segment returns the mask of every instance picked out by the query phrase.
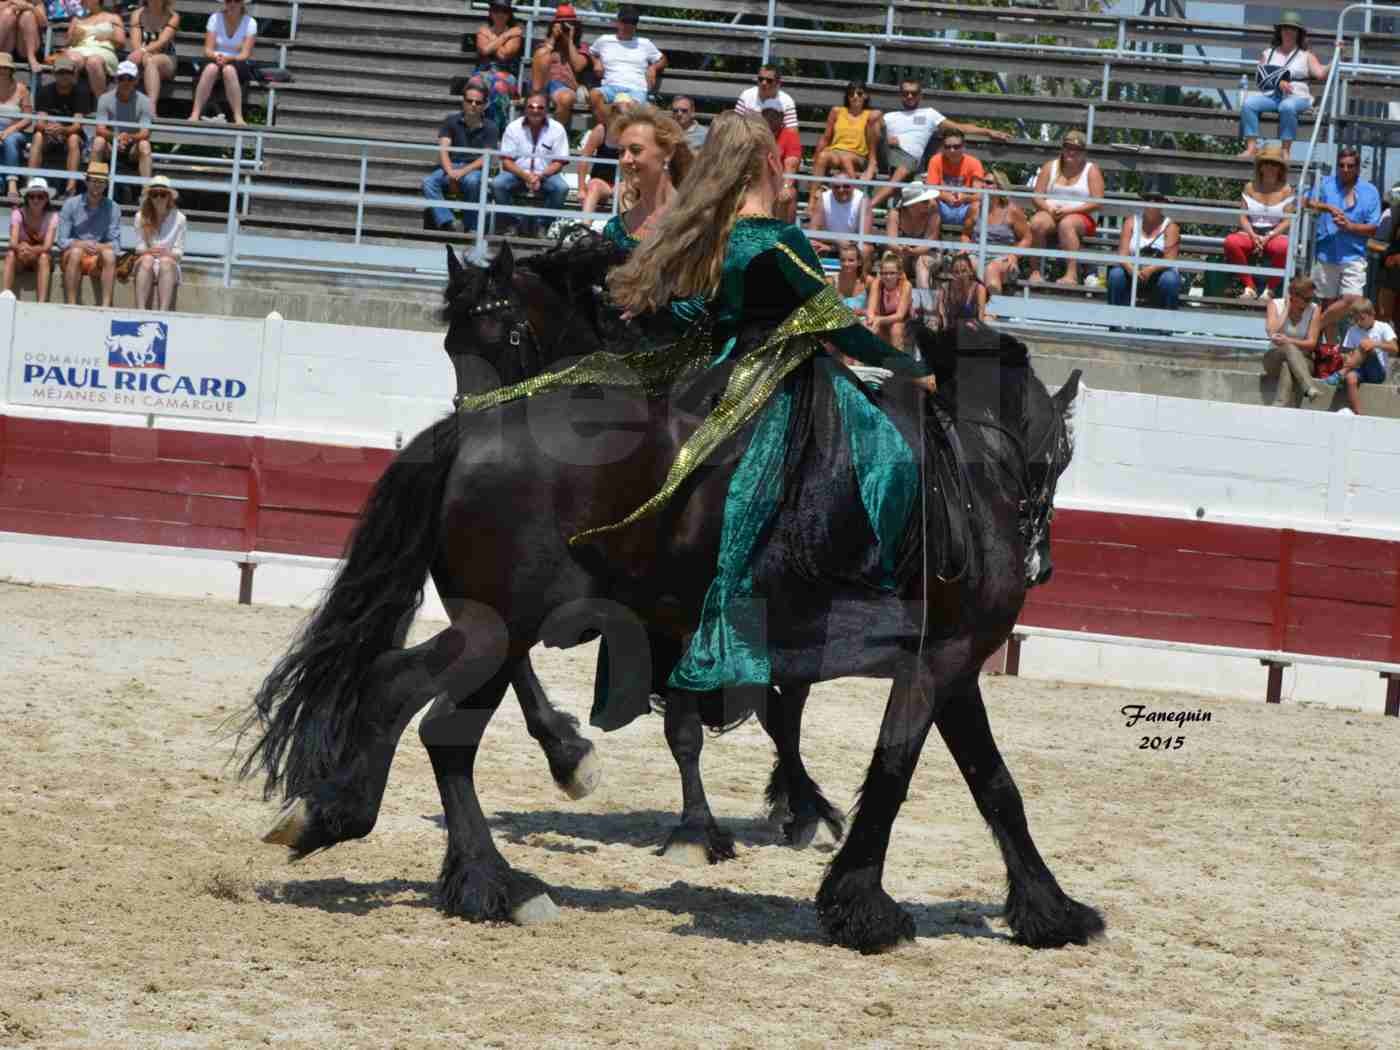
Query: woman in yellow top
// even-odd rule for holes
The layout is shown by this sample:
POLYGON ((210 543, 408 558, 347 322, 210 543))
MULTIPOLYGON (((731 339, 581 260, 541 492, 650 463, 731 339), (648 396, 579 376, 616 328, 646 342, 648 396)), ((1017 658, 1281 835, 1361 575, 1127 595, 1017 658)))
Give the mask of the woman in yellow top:
MULTIPOLYGON (((826 129, 816 147, 813 174, 819 178, 836 166, 852 179, 874 179, 876 172, 876 139, 880 115, 879 111, 868 108, 869 91, 865 82, 853 81, 846 86, 843 106, 833 106, 828 115, 826 129)), ((824 185, 814 181, 811 185, 809 207, 814 204, 824 185)))

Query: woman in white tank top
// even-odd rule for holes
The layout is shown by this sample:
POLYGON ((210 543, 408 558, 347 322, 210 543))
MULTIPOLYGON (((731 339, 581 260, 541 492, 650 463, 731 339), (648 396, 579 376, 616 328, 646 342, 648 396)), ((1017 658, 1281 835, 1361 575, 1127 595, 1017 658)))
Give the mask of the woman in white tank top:
MULTIPOLYGON (((1286 263, 1289 231, 1295 199, 1294 191, 1288 184, 1284 155, 1278 147, 1268 146, 1256 156, 1254 178, 1246 186, 1241 196, 1243 207, 1239 220, 1239 227, 1224 239, 1224 255, 1227 263, 1243 266, 1261 260, 1271 268, 1283 268, 1286 263)), ((1258 295, 1253 274, 1240 275, 1244 288, 1240 297, 1253 300, 1258 295)), ((1270 277, 1263 295, 1266 299, 1277 293, 1282 278, 1270 277)))
POLYGON ((1261 113, 1277 112, 1279 116, 1279 135, 1285 157, 1297 137, 1299 116, 1313 105, 1309 81, 1326 81, 1327 70, 1308 46, 1307 31, 1297 12, 1285 12, 1276 25, 1271 47, 1262 52, 1256 80, 1261 89, 1250 92, 1241 100, 1240 133, 1245 140, 1245 150, 1239 155, 1241 159, 1251 159, 1256 155, 1261 113))
MULTIPOLYGON (((1060 250, 1078 251, 1083 238, 1093 236, 1097 228, 1093 215, 1101 205, 1087 202, 1086 198, 1102 198, 1104 193, 1103 176, 1097 165, 1087 159, 1087 139, 1081 131, 1073 130, 1064 135, 1060 157, 1044 163, 1037 177, 1034 202, 1037 210, 1030 222, 1032 248, 1043 248, 1051 238, 1057 239, 1060 250)), ((1079 284, 1079 262, 1066 260, 1066 271, 1059 284, 1079 284)), ((1040 257, 1032 257, 1031 282, 1043 280, 1040 257)))
MULTIPOLYGON (((1178 257, 1180 234, 1178 225, 1167 217, 1160 207, 1148 206, 1139 214, 1126 217, 1120 232, 1118 255, 1142 257, 1134 275, 1131 264, 1116 264, 1109 269, 1108 300, 1111 305, 1128 306, 1132 300, 1131 289, 1134 278, 1140 282, 1136 304, 1163 309, 1177 309, 1181 290, 1180 270, 1151 261, 1157 259, 1174 259, 1178 257)), ((1142 194, 1142 199, 1156 204, 1165 203, 1168 198, 1158 193, 1142 194)))

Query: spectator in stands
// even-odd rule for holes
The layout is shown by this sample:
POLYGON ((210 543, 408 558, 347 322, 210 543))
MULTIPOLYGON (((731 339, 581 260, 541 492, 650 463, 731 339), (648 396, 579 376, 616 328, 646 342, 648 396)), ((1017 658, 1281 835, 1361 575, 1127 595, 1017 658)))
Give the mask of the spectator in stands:
POLYGON ((1239 156, 1243 159, 1252 158, 1256 153, 1261 113, 1276 111, 1279 115, 1279 133, 1285 158, 1297 137, 1298 117, 1312 106, 1312 100, 1308 82, 1312 80, 1326 81, 1327 70, 1309 49, 1306 29, 1297 11, 1285 11, 1276 25, 1270 47, 1261 53, 1261 60, 1256 72, 1257 91, 1242 100, 1240 128, 1247 147, 1239 156))
POLYGON ((691 165, 692 155, 679 124, 653 106, 643 104, 629 107, 614 119, 613 131, 620 145, 620 168, 623 181, 622 210, 607 224, 605 235, 629 250, 648 238, 671 204, 691 165))
POLYGON ((46 161, 46 155, 63 151, 66 170, 75 173, 66 183, 65 192, 70 195, 76 192, 76 174, 79 168, 86 139, 85 127, 72 118, 91 116, 94 111, 94 101, 88 86, 78 81, 75 62, 65 54, 54 60, 54 80, 40 87, 35 102, 36 117, 34 134, 29 157, 29 168, 58 167, 60 165, 46 161))
POLYGON ((913 286, 904 273, 900 257, 896 252, 888 251, 881 256, 878 275, 870 278, 867 285, 865 326, 873 333, 898 349, 904 349, 907 325, 912 315, 913 286))
POLYGON ((680 95, 672 100, 670 112, 684 133, 688 146, 692 153, 698 152, 703 145, 709 129, 695 120, 695 101, 688 96, 680 95))
MULTIPOLYGON (((510 204, 514 193, 521 190, 550 209, 561 209, 568 193, 568 185, 560 174, 568 159, 568 137, 563 125, 548 116, 548 100, 543 94, 533 93, 526 99, 526 112, 507 126, 501 141, 501 170, 491 183, 492 198, 498 204, 510 204)), ((521 224, 523 234, 528 236, 536 234, 540 221, 527 221, 521 224)))
POLYGON ((867 303, 867 281, 864 275, 860 252, 855 244, 848 242, 841 245, 839 256, 840 268, 829 280, 846 305, 856 314, 865 316, 867 303))
MULTIPOLYGON (((423 196, 431 200, 443 200, 448 193, 459 192, 466 202, 479 201, 481 182, 488 170, 486 154, 468 154, 462 150, 494 150, 500 145, 500 135, 495 123, 486 117, 487 93, 480 85, 468 83, 464 86, 461 112, 449 115, 438 130, 439 166, 421 182, 423 196)), ((428 215, 434 228, 444 232, 453 229, 453 212, 445 208, 431 208, 428 215)), ((462 228, 468 235, 477 229, 476 209, 464 209, 461 213, 462 228)))
POLYGON ((776 66, 764 65, 759 68, 755 86, 745 89, 739 96, 734 109, 741 114, 760 113, 764 103, 776 100, 780 103, 784 126, 797 130, 798 118, 795 101, 789 94, 781 89, 781 75, 776 66))
MULTIPOLYGON (((820 192, 816 206, 808 211, 812 247, 822 256, 837 250, 844 237, 840 235, 859 234, 867 235, 872 233, 872 210, 865 192, 854 187, 845 175, 838 175, 830 186, 820 192), (816 235, 829 233, 839 235, 832 239, 817 239, 816 235)), ((862 242, 859 248, 863 264, 863 272, 869 272, 873 248, 871 242, 862 242)))
POLYGON ((1369 299, 1359 298, 1352 305, 1352 323, 1343 343, 1343 368, 1323 381, 1332 386, 1345 386, 1350 411, 1360 416, 1359 386, 1363 383, 1386 383, 1389 366, 1389 355, 1400 353, 1394 328, 1386 322, 1377 319, 1374 306, 1369 299))
POLYGON ((45 303, 48 299, 52 257, 59 217, 57 212, 49 211, 52 193, 45 179, 36 177, 30 179, 25 188, 22 206, 13 208, 11 213, 9 246, 5 262, 3 290, 13 292, 18 273, 23 270, 35 270, 37 301, 45 303))
MULTIPOLYGON (((1240 229, 1227 235, 1224 242, 1224 254, 1227 263, 1242 266, 1262 257, 1270 268, 1283 268, 1287 262, 1288 235, 1295 203, 1294 189, 1287 184, 1287 167, 1284 155, 1278 147, 1268 146, 1254 157, 1254 179, 1245 186, 1242 195, 1244 210, 1239 219, 1240 229)), ((1240 299, 1255 299, 1257 294, 1253 275, 1246 273, 1242 275, 1243 290, 1240 299)), ((1281 277, 1268 278, 1263 296, 1268 299, 1280 286, 1281 277)))
POLYGON ((790 223, 796 223, 797 211, 797 183, 791 176, 799 172, 802 161, 802 148, 797 128, 786 124, 786 112, 780 99, 763 99, 758 105, 758 110, 774 135, 784 172, 788 175, 775 202, 774 216, 790 223))
POLYGON ((554 117, 566 130, 570 128, 579 85, 579 77, 590 67, 589 48, 583 41, 581 28, 575 8, 570 4, 560 4, 556 9, 545 41, 538 46, 532 59, 532 90, 536 93, 543 93, 550 99, 554 117))
POLYGON ((204 63, 197 80, 192 109, 188 119, 193 122, 200 118, 217 82, 222 82, 235 125, 243 125, 242 98, 251 73, 250 61, 256 43, 257 21, 245 13, 243 0, 224 0, 222 10, 210 15, 207 22, 203 54, 204 63))
MULTIPOLYGON (((31 117, 33 106, 28 87, 14 77, 14 60, 7 52, 0 52, 0 163, 13 169, 24 167, 26 154, 32 135, 33 121, 31 117)), ((6 174, 7 184, 7 200, 13 205, 19 205, 19 172, 11 171, 6 174)))
MULTIPOLYGON (((1004 172, 994 169, 982 178, 983 187, 999 189, 1002 193, 988 195, 989 206, 986 218, 987 242, 990 247, 1030 248, 1032 241, 1030 225, 1022 208, 1007 195, 1011 188, 1010 180, 1004 172)), ((990 294, 999 294, 1008 289, 1019 277, 1019 257, 1013 252, 987 261, 984 273, 984 282, 990 294)), ((973 229, 971 239, 976 240, 980 233, 973 229)))
POLYGON ((60 212, 56 242, 65 283, 65 298, 68 305, 77 305, 82 276, 89 276, 97 293, 99 282, 101 306, 112 307, 117 253, 120 248, 120 209, 106 194, 109 173, 108 164, 93 161, 86 168, 85 193, 68 198, 60 212))
MULTIPOLYGON (((917 79, 909 78, 899 82, 901 109, 884 113, 881 119, 881 131, 885 138, 888 161, 892 169, 890 180, 894 183, 903 183, 915 172, 926 171, 925 153, 933 135, 957 131, 965 135, 979 135, 999 141, 1009 141, 1012 137, 1005 132, 969 123, 961 123, 950 120, 933 107, 923 105, 922 86, 917 79)), ((875 192, 871 206, 878 208, 897 192, 897 186, 886 186, 875 192)))
POLYGON ((483 88, 488 98, 488 115, 498 127, 504 127, 510 120, 512 99, 519 93, 515 73, 516 65, 524 46, 523 26, 514 18, 512 4, 507 0, 490 0, 487 20, 470 39, 475 51, 477 63, 469 82, 483 88))
POLYGON ((1367 247, 1377 253, 1377 315, 1379 319, 1393 323, 1396 319, 1396 306, 1397 294, 1400 290, 1400 224, 1397 220, 1397 214, 1400 210, 1400 183, 1396 183, 1389 191, 1390 207, 1383 214, 1374 237, 1367 247))
MULTIPOLYGON (((1138 305, 1146 303, 1160 309, 1174 310, 1178 308, 1181 288, 1181 275, 1178 269, 1155 263, 1140 266, 1130 263, 1111 266, 1108 276, 1108 300, 1111 305, 1129 306, 1134 281, 1139 282, 1138 305)), ((1176 260, 1179 254, 1180 232, 1178 224, 1169 218, 1160 207, 1147 206, 1140 214, 1125 217, 1120 231, 1118 254, 1150 259, 1176 260)), ((1167 199, 1163 194, 1150 192, 1142 195, 1141 200, 1155 204, 1165 203, 1167 199)))
POLYGON ((1361 155, 1353 145, 1338 149, 1335 174, 1320 179, 1318 197, 1308 199, 1307 206, 1318 213, 1313 277, 1324 306, 1324 331, 1349 311, 1364 292, 1367 274, 1366 242, 1376 231, 1380 216, 1379 193, 1373 184, 1359 177, 1361 155))
POLYGON ((95 10, 83 17, 72 18, 68 24, 66 56, 72 59, 80 70, 86 73, 88 84, 94 97, 100 97, 107 90, 107 81, 118 65, 118 49, 126 50, 127 44, 125 28, 119 15, 108 9, 113 0, 96 0, 95 10))
MULTIPOLYGON (((886 235, 892 238, 917 238, 923 240, 935 239, 936 235, 938 191, 920 182, 903 185, 898 203, 886 210, 886 235)), ((901 245, 897 249, 906 273, 913 273, 915 280, 915 313, 932 304, 932 296, 921 296, 919 292, 932 290, 932 272, 942 257, 927 244, 901 245)))
POLYGON ((1320 335, 1322 310, 1313 300, 1315 285, 1311 278, 1299 275, 1291 280, 1286 297, 1269 302, 1266 317, 1266 330, 1271 346, 1262 359, 1264 375, 1279 378, 1273 405, 1280 407, 1292 407, 1299 397, 1310 400, 1319 396, 1312 380, 1314 355, 1320 335))
POLYGON ((150 126, 154 118, 153 107, 149 99, 136 88, 138 70, 134 63, 125 60, 117 67, 116 86, 97 100, 97 119, 92 154, 94 160, 115 164, 122 160, 134 163, 143 178, 150 179, 152 166, 150 126), (108 123, 139 124, 139 130, 128 127, 111 128, 108 123))
POLYGON ((982 322, 986 321, 987 288, 977 276, 975 262, 970 254, 963 253, 954 257, 951 268, 951 278, 939 292, 930 326, 936 330, 948 331, 960 324, 975 321, 982 322))
POLYGON ((959 224, 964 241, 972 240, 970 232, 976 225, 980 206, 978 194, 970 192, 985 176, 985 170, 980 160, 966 151, 962 130, 954 129, 945 133, 938 153, 930 160, 925 180, 930 187, 964 187, 967 191, 941 188, 930 221, 930 239, 942 240, 942 223, 959 224))
POLYGON ((31 73, 36 73, 44 68, 40 50, 48 23, 45 0, 10 0, 0 11, 0 52, 17 54, 22 50, 31 73))
MULTIPOLYGON (((848 178, 873 179, 876 172, 876 151, 880 112, 868 108, 869 90, 865 82, 851 81, 845 89, 844 104, 830 108, 825 130, 815 149, 813 175, 822 178, 831 168, 839 168, 848 178)), ((810 196, 813 204, 824 187, 820 182, 813 182, 810 196)))
POLYGON ((162 82, 174 79, 177 68, 175 38, 180 26, 180 15, 175 11, 172 0, 148 0, 130 13, 129 40, 136 46, 126 58, 140 69, 141 83, 153 109, 157 111, 162 82))
POLYGON ((587 134, 580 149, 581 155, 589 159, 579 165, 579 183, 582 188, 581 211, 594 212, 613 198, 618 174, 618 165, 606 163, 596 165, 595 160, 617 161, 622 151, 616 137, 616 119, 633 105, 633 100, 624 93, 616 95, 613 103, 606 107, 609 117, 607 123, 595 125, 587 134))
POLYGON ((176 205, 178 194, 165 176, 155 176, 145 188, 134 224, 135 248, 139 255, 135 276, 135 304, 138 309, 155 309, 166 311, 172 310, 181 276, 180 262, 183 256, 187 224, 186 218, 176 205))
POLYGON ((600 86, 590 90, 590 103, 597 123, 604 123, 607 118, 605 107, 613 102, 618 94, 625 94, 637 101, 645 101, 656 88, 659 76, 668 63, 665 55, 648 39, 636 35, 640 16, 636 5, 624 4, 619 6, 614 34, 602 36, 596 40, 591 50, 591 61, 600 86))
MULTIPOLYGON (((1036 180, 1034 202, 1037 210, 1030 222, 1033 247, 1043 249, 1051 239, 1057 239, 1060 250, 1079 251, 1082 240, 1093 236, 1097 230, 1094 214, 1101 207, 1086 198, 1103 198, 1105 182, 1098 166, 1087 159, 1087 139, 1081 131, 1073 130, 1063 136, 1060 156, 1042 165, 1036 180)), ((1077 284, 1079 280, 1079 262, 1071 258, 1066 263, 1066 271, 1058 283, 1077 284)), ((1032 263, 1031 281, 1042 281, 1041 260, 1038 256, 1032 263)))

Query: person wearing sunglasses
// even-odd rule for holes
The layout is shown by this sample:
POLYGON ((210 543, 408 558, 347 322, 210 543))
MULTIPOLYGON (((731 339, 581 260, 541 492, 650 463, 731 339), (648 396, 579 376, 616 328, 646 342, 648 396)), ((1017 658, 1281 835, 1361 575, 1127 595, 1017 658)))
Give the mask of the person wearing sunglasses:
MULTIPOLYGON (((814 151, 813 175, 820 179, 833 169, 841 172, 851 179, 873 180, 876 173, 876 152, 880 113, 869 106, 870 90, 863 81, 851 81, 845 89, 843 105, 832 107, 829 112, 825 130, 814 151)), ((809 211, 815 207, 824 186, 821 181, 810 182, 809 211)))
POLYGON ((708 128, 695 120, 695 101, 687 96, 676 96, 671 103, 670 113, 684 133, 687 144, 692 152, 698 152, 705 142, 708 128))
MULTIPOLYGON (((1037 210, 1030 222, 1033 247, 1043 249, 1053 238, 1061 250, 1078 251, 1083 240, 1094 236, 1097 230, 1094 214, 1102 206, 1088 199, 1104 196, 1104 180, 1099 167, 1087 158, 1087 138, 1083 132, 1073 129, 1063 136, 1060 156, 1042 164, 1036 180, 1034 203, 1037 210)), ((1079 282, 1080 262, 1069 258, 1059 284, 1075 284, 1079 282)), ((1032 258, 1031 282, 1042 280, 1042 258, 1038 256, 1032 258)))
MULTIPOLYGON (((533 93, 526 100, 525 115, 508 124, 501 141, 501 171, 491 182, 492 199, 498 204, 511 205, 515 192, 524 192, 534 204, 557 210, 561 208, 568 193, 568 185, 560 174, 569 159, 568 135, 563 126, 548 116, 548 100, 543 94, 533 93)), ((554 222, 552 217, 544 220, 528 219, 519 223, 523 236, 535 236, 542 226, 554 222)))
POLYGON ((178 193, 165 176, 154 176, 144 189, 138 212, 134 222, 135 248, 139 255, 135 276, 135 304, 138 309, 172 310, 181 276, 180 266, 185 246, 187 219, 177 206, 178 193))
POLYGON ((795 102, 791 95, 781 89, 781 76, 776 66, 764 65, 758 71, 755 85, 744 90, 739 96, 735 106, 736 111, 744 115, 761 114, 765 103, 775 100, 781 104, 784 126, 796 129, 798 125, 798 116, 795 102))
MULTIPOLYGON (((496 123, 485 115, 488 99, 486 88, 478 84, 469 83, 464 86, 461 111, 448 116, 438 130, 439 166, 421 182, 423 197, 441 202, 448 193, 459 193, 467 203, 479 201, 481 181, 485 174, 486 155, 462 151, 497 149, 501 140, 496 123)), ((428 210, 427 218, 431 229, 448 232, 453 228, 454 212, 445 208, 435 207, 428 210)), ((465 209, 454 214, 461 219, 464 232, 471 236, 477 229, 476 209, 465 209)))

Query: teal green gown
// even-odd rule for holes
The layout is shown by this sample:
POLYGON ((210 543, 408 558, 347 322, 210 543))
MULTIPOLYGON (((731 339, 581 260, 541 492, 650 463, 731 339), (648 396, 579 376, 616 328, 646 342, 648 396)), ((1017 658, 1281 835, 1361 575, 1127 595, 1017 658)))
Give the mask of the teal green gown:
MULTIPOLYGON (((479 410, 549 389, 586 383, 641 385, 650 394, 661 394, 674 382, 731 359, 741 330, 772 327, 766 342, 736 358, 721 401, 679 451, 662 489, 622 521, 589 529, 572 538, 571 543, 632 524, 662 507, 696 466, 751 419, 757 422, 727 489, 716 574, 706 594, 698 626, 667 684, 678 689, 705 692, 736 686, 771 685, 770 658, 763 641, 762 595, 755 594, 752 567, 763 532, 779 504, 792 397, 783 380, 809 359, 830 378, 868 520, 880 546, 881 588, 894 589, 894 559, 917 493, 918 465, 912 450, 889 418, 865 396, 850 373, 823 352, 824 341, 859 361, 911 379, 929 374, 929 369, 866 330, 825 279, 819 259, 800 229, 777 219, 742 218, 733 229, 715 296, 672 302, 670 312, 685 334, 671 345, 626 355, 594 354, 570 368, 465 400, 462 411, 479 410)), ((638 245, 615 215, 602 234, 630 251, 638 245)), ((609 730, 625 723, 594 708, 594 722, 609 730)))

